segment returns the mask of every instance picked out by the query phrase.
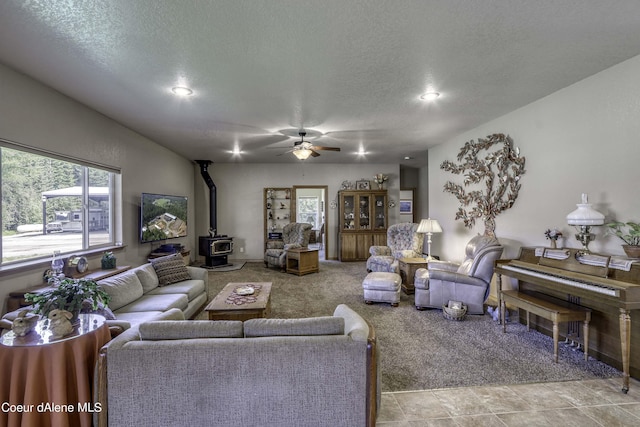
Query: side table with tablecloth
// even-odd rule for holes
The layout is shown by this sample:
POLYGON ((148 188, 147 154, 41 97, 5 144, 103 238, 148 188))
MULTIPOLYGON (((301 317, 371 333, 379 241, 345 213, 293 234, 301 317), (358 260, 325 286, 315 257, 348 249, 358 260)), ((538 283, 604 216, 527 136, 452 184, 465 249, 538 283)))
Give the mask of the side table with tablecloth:
POLYGON ((11 330, 0 338, 0 426, 92 426, 92 412, 102 410, 93 404, 94 369, 100 348, 110 340, 109 329, 103 316, 91 314, 81 314, 79 323, 72 334, 61 339, 52 339, 51 332, 47 329, 45 320, 40 320, 36 329, 23 337, 17 337, 11 330))

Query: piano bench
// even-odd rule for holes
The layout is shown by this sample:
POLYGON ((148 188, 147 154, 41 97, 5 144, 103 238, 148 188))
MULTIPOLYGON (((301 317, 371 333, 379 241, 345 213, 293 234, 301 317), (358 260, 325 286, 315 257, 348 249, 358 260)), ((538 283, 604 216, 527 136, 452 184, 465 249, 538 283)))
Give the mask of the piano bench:
POLYGON ((589 325, 591 318, 591 309, 557 299, 552 303, 549 298, 543 299, 531 293, 525 293, 514 290, 506 290, 501 292, 501 324, 503 329, 503 333, 506 333, 506 325, 504 315, 507 303, 527 311, 527 329, 529 330, 531 313, 551 321, 553 325, 554 359, 556 364, 558 361, 558 345, 559 331, 558 324, 562 322, 577 321, 583 321, 584 354, 585 360, 588 360, 589 325))

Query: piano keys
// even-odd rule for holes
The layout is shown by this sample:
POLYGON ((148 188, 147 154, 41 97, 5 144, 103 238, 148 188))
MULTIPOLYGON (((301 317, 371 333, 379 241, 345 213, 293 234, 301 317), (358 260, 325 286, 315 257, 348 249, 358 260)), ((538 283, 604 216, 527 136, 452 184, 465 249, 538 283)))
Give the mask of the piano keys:
MULTIPOLYGON (((518 259, 497 261, 495 271, 497 275, 498 293, 502 303, 502 276, 507 276, 517 280, 519 290, 523 292, 538 292, 567 301, 576 303, 593 310, 589 343, 590 355, 623 371, 623 392, 627 393, 629 386, 629 375, 640 379, 640 322, 631 323, 631 310, 640 310, 640 263, 630 260, 613 258, 606 255, 588 254, 579 249, 551 249, 522 247, 518 259)), ((531 323, 537 329, 550 335, 550 324, 544 319, 537 319, 531 323)))

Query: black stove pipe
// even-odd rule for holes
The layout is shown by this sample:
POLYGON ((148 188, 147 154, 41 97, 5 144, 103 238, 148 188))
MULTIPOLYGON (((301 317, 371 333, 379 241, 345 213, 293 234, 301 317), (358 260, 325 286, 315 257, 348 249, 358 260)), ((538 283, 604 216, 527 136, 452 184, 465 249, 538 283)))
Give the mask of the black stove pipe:
POLYGON ((208 172, 208 166, 214 162, 207 160, 194 160, 200 165, 201 175, 209 189, 210 193, 210 206, 209 210, 210 224, 209 233, 211 237, 217 236, 217 190, 214 182, 210 176, 208 172))

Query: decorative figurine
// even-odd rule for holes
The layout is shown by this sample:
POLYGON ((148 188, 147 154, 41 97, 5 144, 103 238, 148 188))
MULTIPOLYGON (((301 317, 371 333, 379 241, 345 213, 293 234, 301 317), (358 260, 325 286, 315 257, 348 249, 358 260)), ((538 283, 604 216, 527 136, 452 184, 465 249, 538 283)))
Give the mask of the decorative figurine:
POLYGON ((73 327, 70 320, 72 319, 73 315, 71 312, 65 310, 55 309, 50 312, 48 316, 49 321, 49 329, 51 330, 53 338, 61 338, 73 332, 73 327))
POLYGON ((31 332, 35 327, 40 316, 29 312, 29 310, 21 310, 18 315, 12 322, 12 330, 16 336, 24 336, 31 332))

